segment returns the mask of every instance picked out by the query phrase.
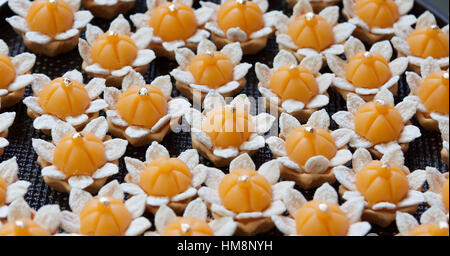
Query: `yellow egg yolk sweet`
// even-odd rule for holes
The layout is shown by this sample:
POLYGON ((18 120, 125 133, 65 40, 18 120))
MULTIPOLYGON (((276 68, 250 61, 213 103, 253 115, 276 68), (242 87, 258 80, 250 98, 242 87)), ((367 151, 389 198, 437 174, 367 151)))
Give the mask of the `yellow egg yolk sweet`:
POLYGON ((101 140, 97 138, 94 134, 87 132, 83 132, 79 133, 71 133, 62 138, 56 147, 54 154, 54 164, 58 169, 68 176, 91 176, 97 170, 106 164, 105 148, 101 140))
POLYGON ((443 203, 446 208, 447 212, 449 211, 449 179, 447 179, 447 180, 443 185, 441 193, 443 203))
POLYGON ((216 89, 228 83, 229 82, 233 81, 233 72, 234 66, 230 59, 225 55, 220 52, 209 52, 200 54, 194 58, 189 67, 189 72, 193 75, 195 80, 197 84, 201 85, 205 85, 211 88, 216 89))
POLYGON ((232 28, 239 28, 245 32, 249 36, 253 33, 258 31, 262 29, 265 25, 263 17, 263 13, 259 6, 251 1, 241 0, 228 0, 222 4, 218 12, 217 17, 217 22, 219 26, 222 30, 226 32, 232 28))
POLYGON ((429 27, 421 27, 416 29, 408 36, 407 40, 412 56, 424 58, 430 57, 435 58, 441 58, 449 56, 449 36, 438 27, 436 26, 429 27))
POLYGON ((406 175, 399 166, 392 164, 385 164, 380 161, 371 161, 359 171, 356 177, 356 185, 357 191, 359 191, 368 203, 372 206, 378 203, 385 202, 396 204, 406 198, 409 188, 408 180, 406 175))
POLYGON ((72 28, 74 21, 74 12, 68 4, 62 0, 37 0, 32 2, 31 6, 28 11, 26 18, 27 25, 31 31, 36 31, 47 35, 52 37, 64 32, 72 28))
POLYGON ((398 7, 394 0, 357 0, 355 7, 356 11, 356 15, 371 27, 384 28, 393 27, 394 23, 400 18, 398 7))
POLYGON ((233 171, 224 177, 221 181, 218 189, 219 195, 225 208, 236 213, 255 212, 261 212, 267 209, 271 205, 272 199, 272 187, 265 177, 252 170, 244 169, 238 169, 233 171))
POLYGON ((179 237, 188 236, 215 236, 212 230, 207 223, 201 220, 185 217, 182 218, 178 218, 175 222, 169 224, 164 233, 164 236, 181 236, 179 237))
POLYGON ((318 201, 309 201, 296 211, 295 217, 297 234, 303 236, 345 236, 348 234, 348 230, 350 226, 350 222, 344 212, 340 209, 339 205, 332 203, 325 203, 318 201))
POLYGON ((179 40, 186 40, 193 36, 196 32, 198 27, 196 17, 194 12, 192 8, 183 3, 179 2, 169 3, 162 4, 158 6, 154 9, 150 15, 150 19, 149 24, 154 30, 154 34, 162 39, 162 40, 167 42, 179 40))
POLYGON ((404 124, 400 113, 392 105, 386 104, 383 102, 368 102, 359 109, 355 115, 354 119, 355 131, 358 134, 374 144, 384 143, 397 140, 404 128, 404 124))
POLYGON ((7 89, 11 83, 15 80, 16 76, 16 71, 13 64, 8 56, 7 56, 0 54, 0 89, 7 89))
POLYGON ((379 55, 380 54, 366 52, 357 54, 350 60, 346 68, 346 79, 354 85, 355 87, 362 88, 372 89, 379 88, 385 84, 392 76, 388 63, 383 56, 379 55))
POLYGON ((422 82, 418 90, 417 94, 421 101, 424 105, 427 110, 431 112, 436 112, 445 115, 449 116, 449 73, 445 71, 439 71, 431 74, 426 77, 422 82))
POLYGON ((123 202, 118 199, 111 197, 101 197, 99 198, 95 198, 89 201, 83 208, 80 214, 80 233, 84 235, 93 236, 123 236, 132 221, 132 215, 125 206, 123 202))
POLYGON ((293 22, 289 24, 288 30, 288 34, 296 45, 300 48, 310 48, 320 52, 330 47, 335 42, 333 29, 331 25, 322 17, 313 13, 307 13, 307 14, 297 17, 293 22))
POLYGON ((312 157, 316 156, 321 155, 325 157, 330 160, 335 156, 337 152, 337 148, 333 139, 329 131, 324 129, 319 129, 313 128, 306 126, 302 126, 297 128, 289 133, 286 139, 285 149, 288 156, 292 160, 296 163, 301 166, 305 166, 306 162, 312 157))
POLYGON ((124 120, 130 125, 141 126, 150 129, 163 117, 168 113, 168 105, 167 100, 161 90, 152 85, 146 85, 145 87, 131 86, 120 96, 116 107, 118 112, 122 118, 124 120))
POLYGON ((139 183, 141 188, 149 195, 163 197, 172 197, 186 191, 192 185, 192 175, 188 166, 181 160, 177 158, 160 157, 149 163, 146 168, 141 174, 139 183))
POLYGON ((0 206, 3 206, 5 204, 6 196, 6 194, 8 185, 0 176, 0 206))
POLYGON ((449 230, 448 225, 444 225, 447 223, 443 223, 442 227, 440 224, 423 224, 418 226, 412 230, 410 231, 409 236, 449 236, 449 230))
POLYGON ((46 230, 41 227, 36 223, 33 221, 29 219, 21 219, 15 221, 4 224, 0 229, 0 236, 50 236, 51 234, 46 230))
POLYGON ((126 66, 130 66, 134 61, 137 57, 138 49, 135 43, 127 35, 119 34, 109 31, 97 39, 93 44, 91 50, 91 55, 93 62, 99 64, 102 68, 110 70, 118 70, 126 66))

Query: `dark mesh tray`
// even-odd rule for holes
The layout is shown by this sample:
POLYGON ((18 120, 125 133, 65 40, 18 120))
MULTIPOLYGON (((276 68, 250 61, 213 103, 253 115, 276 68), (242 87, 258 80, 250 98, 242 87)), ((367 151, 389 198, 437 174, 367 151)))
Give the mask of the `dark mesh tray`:
MULTIPOLYGON (((32 120, 26 115, 26 106, 20 103, 14 107, 3 111, 15 111, 17 115, 8 137, 10 144, 5 150, 4 155, 0 157, 0 162, 16 156, 20 169, 19 178, 32 182, 25 199, 35 210, 46 204, 59 204, 62 210, 70 210, 68 206, 68 195, 54 191, 45 184, 40 174, 41 167, 36 162, 37 157, 31 145, 31 138, 51 139, 32 127, 32 120)), ((429 132, 421 129, 422 137, 411 143, 409 150, 406 154, 406 164, 411 170, 422 169, 428 166, 433 166, 442 171, 448 171, 447 167, 440 157, 440 151, 442 147, 440 134, 436 132, 429 132)), ((75 69, 81 70, 82 60, 76 48, 71 52, 54 58, 38 55, 32 73, 43 73, 52 78, 61 77, 65 72, 75 69)), ((5 18, 14 15, 6 6, 2 6, 0 12, 0 38, 4 40, 10 48, 10 55, 16 55, 27 50, 24 45, 22 40, 5 21, 5 18)), ((187 149, 192 148, 189 132, 188 133, 169 134, 162 143, 169 151, 172 156, 176 156, 187 149)), ((173 69, 177 67, 176 63, 163 58, 159 58, 153 62, 145 76, 145 81, 149 82, 158 76, 167 74, 173 69)), ((273 36, 269 41, 265 50, 255 56, 245 56, 243 61, 253 64, 260 62, 270 65, 278 51, 278 47, 273 36)), ((330 103, 326 108, 330 116, 340 110, 346 110, 345 102, 339 95, 330 89, 330 103)), ((415 6, 412 13, 419 15, 428 8, 435 13, 441 26, 448 23, 448 16, 438 11, 433 11, 425 1, 416 1, 415 6)), ((261 97, 257 87, 257 79, 253 68, 247 76, 248 82, 242 93, 255 97, 261 97)), ((263 163, 273 158, 271 153, 267 146, 254 155, 253 159, 258 167, 263 163)), ((270 10, 281 10, 290 15, 292 11, 284 0, 270 0, 270 10)), ((147 147, 135 148, 129 146, 125 156, 144 159, 147 147)), ((372 232, 382 235, 394 235, 397 231, 395 224, 383 229, 373 225, 372 232)), ((396 98, 396 103, 410 93, 403 76, 399 85, 399 92, 396 98)), ((137 4, 131 13, 141 13, 146 11, 145 0, 137 0, 137 4)), ((126 173, 125 165, 122 158, 120 164, 120 173, 112 178, 122 182, 126 173)), ((109 21, 95 18, 91 23, 100 27, 106 31, 109 26, 109 21)), ((308 200, 312 198, 314 190, 306 191, 298 188, 308 200)), ((264 235, 281 235, 280 231, 274 230, 264 235)), ((181 96, 180 92, 174 87, 172 97, 181 96)), ((206 165, 211 166, 213 165, 201 156, 201 162, 206 165)), ((419 216, 426 208, 423 204, 415 216, 419 216)), ((31 95, 31 88, 27 87, 26 96, 31 95)), ((332 122, 332 130, 337 128, 336 124, 332 122)), ((415 119, 413 124, 418 125, 415 119)), ((221 2, 218 0, 213 0, 213 2, 221 2)), ((151 220, 153 222, 152 216, 148 216, 151 220)), ((198 1, 194 4, 198 7, 198 1)))

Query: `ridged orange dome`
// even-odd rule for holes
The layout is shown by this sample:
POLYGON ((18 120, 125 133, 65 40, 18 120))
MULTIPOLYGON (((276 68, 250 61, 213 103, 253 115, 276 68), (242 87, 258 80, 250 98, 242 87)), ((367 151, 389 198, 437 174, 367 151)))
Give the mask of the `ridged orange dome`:
POLYGON ((85 113, 90 104, 90 99, 88 93, 83 84, 77 81, 72 81, 65 78, 57 78, 43 88, 38 97, 40 105, 46 113, 56 116, 61 119, 65 119, 67 117, 75 117, 85 113))
POLYGON ((350 226, 350 222, 344 212, 340 209, 339 205, 332 203, 325 203, 318 201, 309 201, 300 208, 296 213, 295 217, 297 234, 303 236, 345 236, 348 234, 348 230, 350 226))
POLYGON ((140 180, 140 187, 149 195, 163 197, 172 197, 186 191, 192 185, 192 175, 188 166, 181 160, 177 158, 160 157, 149 163, 145 170, 141 173, 140 180))
POLYGON ((0 89, 7 89, 11 83, 15 80, 16 76, 16 72, 14 66, 11 61, 9 57, 4 55, 0 54, 0 89))
POLYGON ((446 115, 449 115, 449 73, 445 71, 439 71, 431 74, 424 79, 419 88, 418 92, 418 96, 428 111, 435 112, 446 115))
POLYGON ((168 226, 164 232, 164 236, 181 236, 179 237, 186 236, 215 236, 212 230, 207 223, 202 220, 184 217, 183 218, 179 218, 168 226))
POLYGON ((288 156, 292 160, 301 166, 304 166, 310 157, 321 155, 325 157, 330 160, 335 156, 337 152, 337 148, 333 139, 329 131, 324 129, 317 129, 305 126, 301 126, 290 132, 286 140, 285 148, 288 156))
POLYGON ((125 206, 123 202, 118 199, 111 197, 101 197, 99 198, 95 198, 89 201, 83 208, 80 214, 80 233, 84 235, 93 236, 123 236, 132 221, 132 215, 125 206))
POLYGON ((432 27, 423 27, 415 29, 409 36, 407 39, 410 49, 412 55, 415 56, 425 58, 429 57, 438 58, 449 57, 449 36, 438 27, 434 26, 432 27))
POLYGON ((146 85, 145 87, 131 86, 122 94, 118 101, 116 108, 121 117, 130 125, 142 126, 150 129, 163 117, 168 113, 168 105, 167 100, 161 90, 152 85, 146 85))
POLYGON ((404 124, 400 113, 391 105, 378 102, 368 102, 359 109, 355 115, 354 120, 355 129, 356 133, 374 144, 384 143, 397 140, 404 128, 404 124))
POLYGON ((294 42, 299 48, 310 48, 320 52, 321 51, 330 47, 335 42, 334 38, 334 34, 332 26, 322 17, 313 13, 308 13, 298 17, 289 25, 288 34, 294 42))
POLYGON ((449 211, 449 179, 447 179, 447 180, 444 184, 442 188, 441 194, 442 198, 442 200, 446 208, 447 212, 449 211))
POLYGON ((439 224, 424 224, 418 226, 412 230, 410 231, 409 236, 449 236, 449 231, 448 224, 446 227, 442 227, 441 228, 439 224))
POLYGON ((365 22, 371 27, 385 28, 389 27, 393 27, 394 23, 398 20, 400 16, 399 12, 398 7, 394 0, 357 0, 355 8, 357 16, 365 22))
POLYGON ((29 219, 21 219, 15 221, 4 224, 0 229, 0 236, 50 236, 51 234, 46 230, 42 228, 36 223, 33 221, 29 219))
POLYGON ((213 52, 209 53, 198 54, 191 63, 189 67, 189 71, 194 77, 197 84, 201 85, 205 85, 211 88, 216 89, 228 83, 229 82, 233 81, 233 72, 234 66, 230 59, 227 56, 220 52, 213 52))
POLYGON ((366 88, 370 89, 379 88, 387 82, 392 76, 390 71, 388 62, 386 61, 384 57, 378 54, 371 53, 365 52, 367 53, 360 53, 354 56, 349 62, 346 69, 346 79, 350 82, 356 87, 361 88, 366 88))
POLYGON ((87 132, 83 132, 79 133, 72 133, 62 138, 56 147, 54 155, 54 164, 57 168, 68 176, 90 176, 98 169, 106 164, 105 148, 101 140, 97 138, 94 134, 87 132))
POLYGON ((222 148, 235 147, 239 148, 241 144, 249 139, 252 132, 254 131, 251 117, 248 112, 240 108, 235 109, 233 108, 226 107, 224 108, 218 108, 209 112, 207 115, 206 120, 203 124, 203 130, 210 138, 215 146, 222 148))
POLYGON ((127 36, 122 34, 118 34, 111 32, 107 32, 97 39, 92 46, 91 52, 91 56, 94 62, 99 64, 103 68, 111 70, 118 70, 124 67, 132 64, 137 57, 138 49, 134 42, 127 36))
POLYGON ((162 39, 167 42, 179 40, 186 40, 192 36, 196 33, 198 27, 196 17, 194 12, 192 8, 184 4, 179 2, 171 3, 169 2, 158 6, 153 10, 150 16, 149 24, 154 30, 154 34, 162 39))
POLYGON ((358 172, 356 179, 356 188, 364 197, 367 202, 372 206, 378 203, 385 202, 396 204, 403 200, 407 196, 409 189, 408 178, 398 165, 391 164, 393 165, 384 164, 380 161, 371 161, 358 172))
POLYGON ((27 23, 30 30, 40 32, 49 36, 56 36, 57 34, 65 32, 73 27, 74 19, 74 12, 68 4, 62 0, 35 0, 32 4, 28 11, 26 18, 27 23))
POLYGON ((8 185, 0 176, 0 206, 3 206, 5 202, 6 198, 6 192, 8 185))
POLYGON ((225 208, 236 213, 255 212, 261 212, 268 208, 271 204, 272 198, 272 187, 265 177, 252 170, 244 169, 238 169, 233 171, 224 177, 221 181, 218 189, 219 195, 225 208))
POLYGON ((303 66, 297 66, 283 65, 278 69, 274 72, 270 80, 270 89, 279 97, 284 101, 289 99, 294 100, 300 101, 306 104, 319 93, 318 85, 314 76, 308 69, 303 66))
POLYGON ((257 31, 264 28, 264 24, 263 13, 259 6, 251 1, 243 0, 229 0, 222 4, 218 12, 217 17, 217 22, 220 28, 225 32, 232 28, 238 27, 245 32, 248 36, 257 31))

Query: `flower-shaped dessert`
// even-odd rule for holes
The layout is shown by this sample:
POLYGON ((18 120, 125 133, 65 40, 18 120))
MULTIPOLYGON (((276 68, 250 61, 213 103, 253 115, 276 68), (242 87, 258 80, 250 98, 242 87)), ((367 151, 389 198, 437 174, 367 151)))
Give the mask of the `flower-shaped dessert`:
POLYGON ((4 223, 0 222, 0 236, 50 236, 57 233, 62 220, 62 214, 58 205, 46 205, 40 208, 37 212, 30 208, 26 201, 21 197, 12 202, 7 210, 8 214, 7 220, 4 223))
POLYGON ((448 220, 449 208, 449 172, 443 173, 439 172, 436 168, 431 167, 427 167, 425 171, 426 171, 426 177, 429 187, 428 191, 424 193, 427 204, 432 207, 436 207, 446 214, 448 220))
POLYGON ((133 69, 138 72, 144 75, 148 68, 148 64, 155 59, 155 55, 153 51, 145 48, 151 40, 153 33, 151 28, 142 28, 133 33, 131 31, 130 25, 121 13, 116 19, 112 21, 108 31, 104 33, 99 27, 91 25, 87 25, 86 36, 86 40, 82 39, 79 40, 79 51, 83 60, 82 69, 91 76, 105 78, 107 86, 120 86, 124 77, 133 69))
POLYGON ((339 6, 331 6, 324 9, 318 14, 315 14, 308 0, 300 0, 295 6, 293 14, 290 18, 285 17, 286 21, 280 24, 280 28, 277 32, 277 42, 280 49, 284 49, 293 53, 300 61, 306 56, 314 54, 320 54, 323 56, 326 54, 332 54, 339 55, 344 53, 344 43, 351 35, 355 27, 352 23, 338 23, 339 13, 339 6))
POLYGON ((270 113, 273 110, 277 110, 278 114, 287 113, 295 117, 302 122, 306 122, 312 113, 329 103, 329 99, 327 91, 334 77, 334 74, 320 74, 319 72, 323 63, 322 56, 318 54, 313 54, 306 57, 298 64, 297 59, 289 52, 285 50, 281 50, 274 59, 273 70, 264 64, 258 62, 255 68, 256 74, 259 81, 258 85, 260 93, 264 96, 266 108, 270 113))
POLYGON ((397 212, 396 220, 396 224, 398 228, 400 236, 444 236, 449 237, 449 228, 448 221, 446 216, 439 208, 435 207, 431 207, 421 215, 420 221, 420 225, 416 218, 410 214, 407 213, 397 212))
POLYGON ((406 80, 410 89, 410 95, 414 95, 417 96, 418 103, 418 109, 416 115, 417 119, 421 125, 423 127, 428 130, 439 130, 439 121, 445 119, 448 121, 449 117, 449 72, 441 70, 435 59, 428 57, 426 61, 421 64, 421 71, 420 75, 413 72, 406 72, 406 80))
POLYGON ((439 120, 439 129, 441 133, 442 141, 442 145, 441 156, 444 161, 449 165, 449 119, 447 118, 448 119, 443 119, 439 120))
POLYGON ((230 43, 239 42, 244 54, 255 54, 266 47, 268 39, 283 22, 284 17, 281 11, 273 11, 267 12, 270 3, 266 0, 222 0, 220 5, 210 2, 200 2, 201 6, 211 8, 213 12, 211 19, 205 26, 211 33, 212 39, 219 49, 230 43))
POLYGON ((414 0, 404 0, 400 1, 394 0, 343 0, 343 14, 351 24, 356 25, 354 36, 369 44, 373 44, 376 42, 383 40, 390 40, 394 35, 394 31, 397 26, 412 26, 417 20, 414 15, 408 15, 414 4, 414 0))
POLYGON ((52 57, 68 52, 74 49, 77 45, 80 35, 93 17, 89 11, 79 11, 80 7, 80 0, 37 0, 32 2, 28 0, 10 0, 8 3, 9 7, 18 15, 5 19, 23 39, 28 49, 37 54, 43 54, 52 57))
POLYGON ((398 58, 391 61, 393 50, 389 41, 383 41, 373 44, 369 51, 366 51, 363 43, 358 39, 354 37, 350 37, 344 45, 346 61, 342 60, 339 56, 332 54, 327 54, 326 56, 329 67, 336 76, 333 80, 333 88, 339 92, 345 100, 348 93, 355 93, 367 101, 372 100, 374 96, 382 89, 388 89, 395 95, 397 94, 400 75, 404 73, 408 65, 407 59, 403 57, 398 58))
POLYGON ((265 145, 265 140, 262 135, 269 131, 273 124, 276 118, 271 115, 266 113, 262 113, 256 116, 250 115, 251 103, 247 96, 242 94, 237 96, 227 105, 225 99, 215 91, 211 91, 205 98, 203 102, 203 113, 194 108, 190 111, 186 113, 185 117, 191 128, 192 145, 202 155, 211 161, 215 166, 220 167, 226 166, 236 157, 244 153, 253 154, 265 145))
POLYGON ((277 228, 286 235, 293 236, 364 236, 370 231, 371 227, 369 223, 360 221, 364 207, 364 200, 360 198, 351 199, 339 206, 338 193, 327 183, 325 183, 315 191, 313 200, 307 201, 300 191, 293 189, 288 190, 282 199, 289 213, 289 216, 273 216, 272 218, 277 228))
POLYGON ((449 26, 448 24, 444 27, 442 29, 438 27, 435 17, 429 11, 425 11, 418 19, 414 30, 411 26, 401 25, 395 27, 395 36, 390 40, 397 51, 399 56, 404 56, 408 58, 409 64, 409 68, 419 74, 421 65, 429 57, 436 59, 438 65, 443 69, 449 68, 449 26))
POLYGON ((35 64, 36 56, 33 54, 27 53, 23 53, 13 57, 9 57, 9 48, 5 42, 0 39, 0 109, 10 107, 21 101, 25 93, 25 87, 33 82, 33 76, 29 73, 35 64))
POLYGON ((294 183, 286 181, 282 182, 278 182, 280 177, 280 171, 277 161, 273 160, 265 163, 256 172, 256 167, 252 160, 248 154, 242 154, 231 162, 229 167, 230 173, 226 175, 221 171, 215 168, 208 168, 207 177, 205 183, 207 187, 203 187, 198 191, 199 195, 207 204, 214 218, 231 217, 237 224, 236 235, 257 235, 271 230, 274 226, 272 219, 273 216, 281 216, 286 210, 285 206, 282 199, 287 190, 293 189, 294 183))
POLYGON ((354 152, 352 163, 353 169, 343 166, 338 166, 333 169, 335 175, 340 184, 339 192, 345 200, 352 200, 356 198, 361 198, 366 202, 362 218, 381 227, 387 227, 395 220, 396 212, 403 212, 416 213, 419 204, 426 200, 421 192, 422 187, 426 180, 426 176, 425 171, 417 170, 410 173, 408 169, 404 164, 404 158, 400 149, 396 149, 386 152, 381 161, 373 160, 368 150, 360 148, 354 152))
POLYGON ((124 14, 129 12, 135 5, 136 1, 134 0, 82 0, 83 6, 88 10, 96 17, 106 19, 112 19, 120 14, 124 14))
POLYGON ((33 96, 26 97, 23 102, 28 107, 27 112, 30 117, 34 119, 33 126, 35 129, 42 130, 45 134, 50 135, 51 130, 55 125, 58 120, 64 121, 70 124, 78 131, 84 128, 85 125, 95 118, 99 117, 99 112, 108 106, 104 99, 99 99, 99 95, 104 91, 105 85, 105 80, 100 78, 94 78, 86 85, 84 85, 82 74, 76 70, 65 73, 62 77, 52 80, 43 74, 34 74, 34 80, 32 84, 33 96))
POLYGON ((145 197, 141 196, 135 196, 125 201, 125 195, 117 180, 113 180, 104 186, 99 190, 98 195, 94 197, 86 191, 75 188, 71 190, 69 198, 69 205, 72 211, 62 211, 63 219, 61 225, 62 229, 72 235, 78 234, 89 236, 137 236, 141 235, 152 226, 151 222, 146 218, 142 216, 145 211, 145 197))
POLYGON ((381 89, 375 96, 373 101, 365 102, 362 98, 355 94, 351 93, 347 94, 347 107, 348 111, 340 111, 334 114, 332 118, 340 127, 349 129, 355 132, 351 138, 349 145, 353 148, 367 148, 375 156, 379 158, 388 151, 400 148, 405 152, 408 150, 410 142, 421 136, 421 133, 418 127, 411 125, 409 120, 416 114, 417 102, 409 96, 404 98, 403 101, 394 106, 394 98, 391 92, 386 89, 381 89))
POLYGON ((216 219, 209 219, 207 207, 200 197, 197 199, 189 203, 186 208, 182 217, 177 217, 177 214, 172 209, 165 205, 162 205, 155 214, 155 222, 156 232, 149 232, 144 235, 150 236, 178 236, 182 237, 195 236, 233 236, 238 224, 230 217, 224 217, 216 219))
MULTIPOLYGON (((325 8, 330 6, 334 6, 339 4, 342 0, 309 0, 309 2, 315 12, 319 12, 325 8)), ((297 5, 298 0, 286 0, 287 3, 292 7, 294 7, 296 3, 297 5)))
POLYGON ((277 158, 280 165, 281 175, 284 179, 295 181, 302 189, 310 189, 321 186, 325 182, 332 184, 336 181, 332 168, 340 165, 344 165, 352 159, 352 153, 347 149, 347 145, 354 132, 348 129, 343 128, 333 131, 329 131, 330 122, 330 118, 325 110, 320 110, 311 115, 307 123, 303 125, 291 115, 283 113, 279 119, 280 133, 279 137, 273 136, 268 138, 266 141, 273 155, 277 158))
POLYGON ((130 18, 138 29, 151 27, 155 33, 151 40, 146 46, 155 51, 156 55, 175 60, 175 49, 186 47, 194 51, 198 44, 201 40, 209 37, 210 33, 203 28, 204 24, 209 20, 213 12, 212 8, 204 7, 195 10, 192 8, 193 0, 173 0, 172 2, 165 0, 146 0, 148 11, 145 13, 140 13, 130 16, 130 18))
MULTIPOLYGON (((9 142, 6 138, 8 135, 8 131, 9 127, 11 127, 14 121, 16 114, 15 112, 8 112, 4 113, 1 113, 0 116, 0 156, 4 153, 4 148, 8 146, 9 142)), ((1 105, 1 100, 0 103, 1 105)))
POLYGON ((202 101, 209 91, 216 91, 225 97, 232 97, 242 90, 246 83, 245 77, 252 65, 247 63, 241 63, 243 53, 239 43, 232 43, 225 46, 221 51, 217 51, 216 47, 210 40, 204 39, 198 45, 196 56, 189 48, 178 49, 175 51, 176 57, 179 67, 171 72, 171 75, 177 80, 176 84, 178 89, 187 97, 192 100, 201 95, 202 101))
POLYGON ((182 214, 189 202, 197 197, 197 191, 204 182, 206 178, 207 167, 199 164, 199 156, 197 150, 193 149, 187 150, 183 152, 177 157, 170 158, 169 153, 165 147, 155 142, 146 150, 146 158, 145 162, 129 157, 125 157, 125 162, 128 173, 125 179, 126 183, 121 184, 124 191, 132 196, 145 196, 147 208, 154 215, 161 205, 167 205, 171 208, 178 214, 182 214))
POLYGON ((108 128, 108 123, 104 117, 98 117, 87 124, 81 132, 77 132, 75 128, 68 123, 58 120, 55 124, 51 131, 52 142, 48 142, 40 139, 32 139, 32 145, 38 156, 37 161, 42 168, 42 175, 47 184, 58 191, 67 193, 73 188, 84 189, 92 193, 96 193, 105 183, 108 177, 118 173, 118 160, 125 152, 128 142, 121 139, 112 139, 106 135, 108 128))
POLYGON ((106 111, 107 120, 108 120, 110 133, 117 137, 125 138, 134 146, 138 146, 149 145, 153 141, 161 142, 172 126, 178 124, 181 119, 183 114, 188 111, 191 105, 188 101, 182 98, 171 99, 170 95, 172 91, 171 77, 167 75, 156 78, 149 86, 138 72, 131 70, 122 82, 122 90, 111 87, 105 89, 104 97, 109 106, 106 111))

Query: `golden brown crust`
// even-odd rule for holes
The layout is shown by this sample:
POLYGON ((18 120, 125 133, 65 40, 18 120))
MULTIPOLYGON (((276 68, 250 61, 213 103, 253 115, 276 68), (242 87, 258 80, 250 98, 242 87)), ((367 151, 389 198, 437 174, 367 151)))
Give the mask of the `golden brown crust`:
MULTIPOLYGON (((414 72, 418 74, 421 74, 421 67, 410 62, 409 63, 407 69, 408 70, 414 72)), ((406 55, 403 53, 397 50, 397 57, 408 57, 408 55, 406 55)), ((445 70, 449 68, 448 64, 447 66, 439 67, 442 69, 440 70, 445 70)))
MULTIPOLYGON (((381 41, 386 40, 390 41, 394 35, 393 33, 391 34, 376 34, 369 31, 357 25, 353 33, 353 36, 368 44, 373 44, 381 41)), ((343 8, 342 12, 344 16, 348 21, 352 18, 343 8)))
MULTIPOLYGON (((162 44, 163 43, 153 43, 153 42, 146 48, 152 49, 155 53, 155 55, 159 57, 163 57, 173 61, 175 60, 175 53, 174 51, 170 52, 165 49, 162 44)), ((193 51, 196 52, 198 44, 198 43, 185 42, 186 44, 184 47, 188 48, 193 51)))
POLYGON ((25 89, 27 88, 22 88, 22 89, 10 92, 7 94, 3 96, 0 96, 0 101, 1 105, 0 106, 0 110, 2 109, 11 107, 18 103, 23 99, 25 93, 25 89))
MULTIPOLYGON (((125 76, 120 77, 112 76, 111 74, 105 75, 95 73, 87 71, 84 69, 89 65, 84 61, 83 60, 82 67, 83 71, 85 71, 89 76, 94 77, 103 78, 107 81, 105 82, 106 86, 120 87, 122 86, 122 82, 125 76)), ((147 71, 148 67, 148 65, 142 65, 144 66, 133 67, 134 70, 144 76, 147 71)))
POLYGON ((420 112, 422 111, 417 111, 416 116, 417 119, 420 124, 424 129, 432 131, 439 131, 439 124, 436 120, 432 119, 428 113, 420 112))
MULTIPOLYGON (((244 55, 252 55, 257 53, 264 49, 266 47, 268 39, 272 36, 273 32, 272 33, 266 36, 261 38, 251 39, 245 42, 241 42, 240 44, 244 55)), ((235 42, 228 39, 229 38, 224 38, 217 35, 213 33, 211 33, 211 38, 212 40, 219 49, 221 49, 228 44, 232 43, 236 43, 235 42)))
MULTIPOLYGON (((325 8, 330 6, 337 5, 342 1, 340 0, 311 0, 313 1, 309 1, 315 13, 318 13, 325 8)), ((297 5, 298 0, 286 0, 288 4, 292 7, 294 7, 296 3, 297 5)))
MULTIPOLYGON (((233 220, 237 223, 237 227, 234 235, 237 236, 253 236, 267 232, 274 228, 275 225, 270 217, 263 217, 265 218, 247 219, 243 219, 245 220, 239 219, 240 220, 235 219, 233 220)), ((212 216, 216 219, 223 217, 214 212, 212 212, 212 216)))
MULTIPOLYGON (((370 148, 368 148, 368 151, 377 159, 381 159, 383 156, 384 155, 373 147, 370 148)), ((409 147, 409 143, 400 143, 401 150, 405 153, 408 151, 409 147)))
MULTIPOLYGON (((204 99, 208 93, 197 90, 194 89, 187 84, 177 81, 176 82, 176 86, 179 91, 186 97, 192 101, 193 99, 193 95, 194 91, 197 91, 201 93, 201 101, 202 103, 204 99)), ((239 93, 243 88, 246 84, 246 80, 247 79, 243 78, 237 82, 239 82, 239 87, 229 92, 221 94, 224 98, 228 97, 232 97, 239 93)))
MULTIPOLYGON (((343 98, 345 100, 347 99, 347 95, 351 93, 352 93, 356 94, 367 102, 374 100, 375 94, 367 95, 363 95, 355 93, 357 92, 352 91, 344 90, 333 85, 332 84, 332 88, 340 94, 343 98)), ((397 95, 398 89, 398 81, 397 83, 390 87, 389 90, 394 96, 397 95)))
POLYGON ((442 159, 446 162, 447 166, 449 165, 449 151, 445 148, 443 147, 441 151, 441 155, 442 159))
POLYGON ((334 173, 330 167, 325 173, 317 174, 311 174, 294 170, 291 169, 281 164, 280 165, 280 173, 281 177, 285 179, 290 181, 294 181, 300 187, 307 190, 319 187, 325 183, 334 184, 336 180, 334 173))
POLYGON ((99 5, 94 2, 94 0, 82 0, 82 3, 84 7, 88 10, 96 17, 110 20, 114 18, 120 14, 124 14, 129 12, 134 6, 135 5, 135 1, 126 2, 120 1, 119 1, 114 5, 99 5))

